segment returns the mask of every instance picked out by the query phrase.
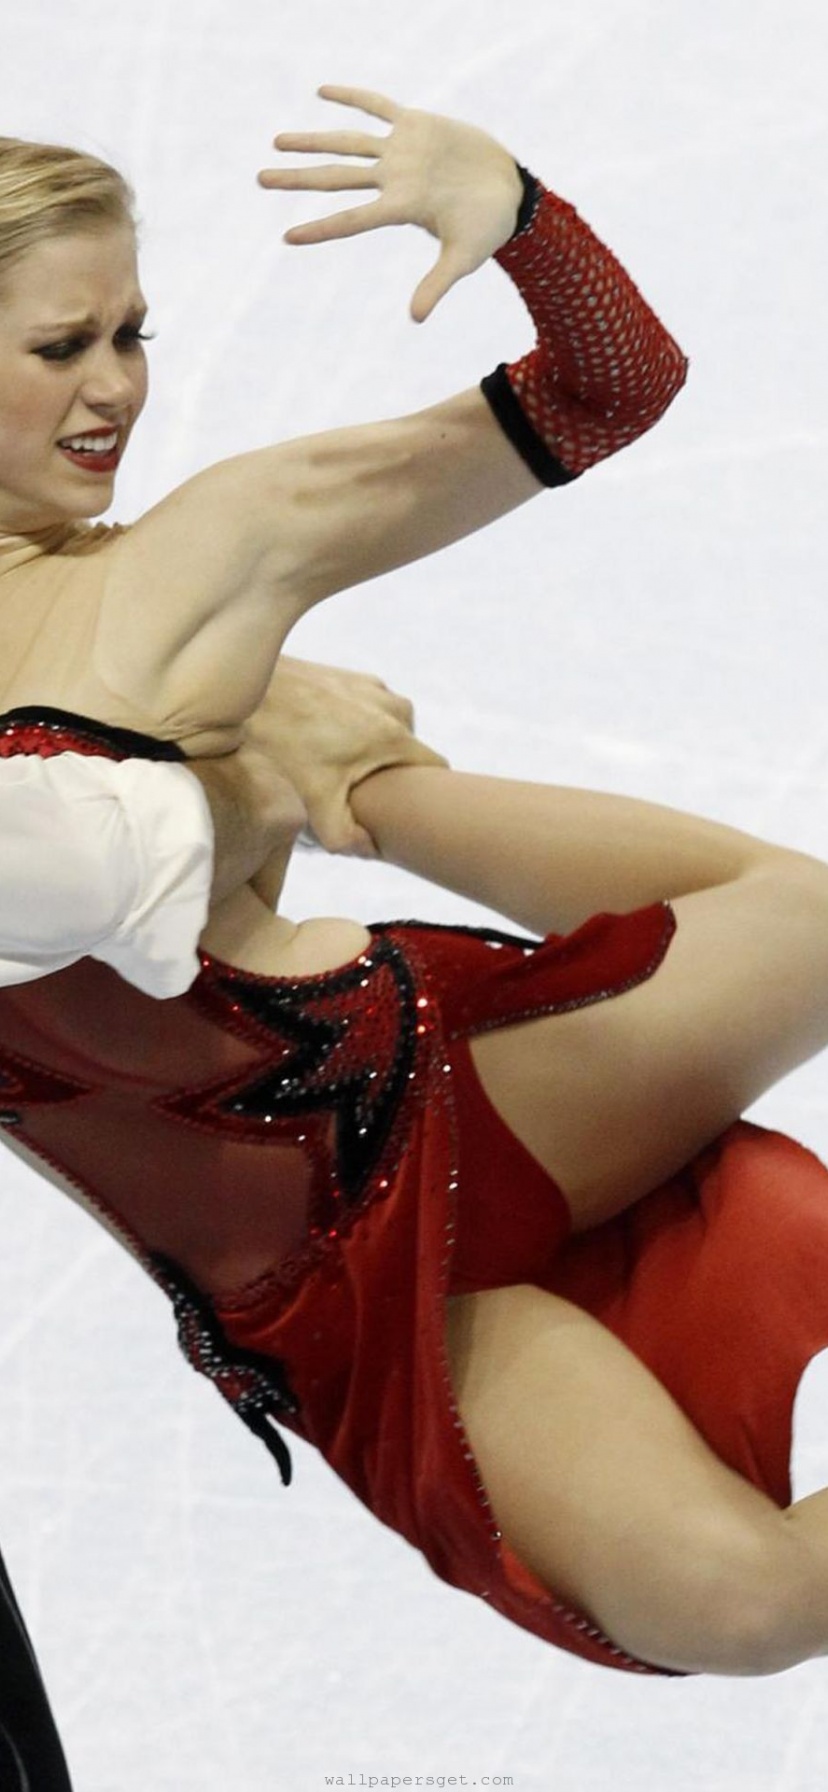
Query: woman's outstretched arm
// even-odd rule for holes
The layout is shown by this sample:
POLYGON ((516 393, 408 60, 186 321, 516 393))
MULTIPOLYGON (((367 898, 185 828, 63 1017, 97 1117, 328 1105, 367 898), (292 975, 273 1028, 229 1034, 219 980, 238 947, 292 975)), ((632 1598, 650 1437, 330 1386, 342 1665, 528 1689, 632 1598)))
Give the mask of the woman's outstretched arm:
POLYGON ((439 261, 415 293, 413 312, 422 319, 457 279, 495 254, 526 301, 537 330, 536 345, 524 358, 486 378, 482 385, 413 416, 339 431, 242 456, 200 474, 139 521, 116 546, 97 646, 96 665, 106 684, 181 738, 230 725, 256 707, 289 628, 310 606, 333 593, 445 547, 533 497, 547 485, 565 483, 650 428, 682 385, 687 364, 622 267, 571 207, 519 173, 511 154, 479 130, 349 89, 330 89, 325 95, 370 112, 392 127, 386 136, 320 132, 277 138, 278 147, 327 152, 340 159, 326 166, 275 170, 262 177, 267 185, 314 190, 376 187, 380 196, 369 204, 288 233, 293 242, 313 242, 407 222, 431 232, 440 241, 439 261))

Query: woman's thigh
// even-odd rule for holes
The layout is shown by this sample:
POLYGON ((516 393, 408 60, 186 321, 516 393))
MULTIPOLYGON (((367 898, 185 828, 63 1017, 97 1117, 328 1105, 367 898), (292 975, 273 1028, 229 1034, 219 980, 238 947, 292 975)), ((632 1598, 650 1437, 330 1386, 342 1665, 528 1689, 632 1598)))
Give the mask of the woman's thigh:
POLYGON ((823 1561, 799 1548, 776 1507, 718 1460, 656 1379, 600 1324, 568 1303, 533 1287, 515 1287, 454 1298, 448 1305, 448 1346, 458 1405, 497 1520, 508 1543, 554 1592, 587 1612, 616 1644, 647 1662, 681 1671, 744 1673, 773 1671, 820 1649, 828 1639, 828 1537, 823 1561), (819 1575, 823 1583, 816 1610, 812 1594, 819 1575))
POLYGON ((684 897, 673 904, 678 928, 663 963, 648 981, 621 995, 568 1014, 545 1017, 488 1033, 470 1042, 476 1069, 487 1095, 509 1127, 563 1189, 577 1229, 597 1224, 671 1176, 779 1078, 828 1042, 828 874, 785 863, 718 888, 684 897))

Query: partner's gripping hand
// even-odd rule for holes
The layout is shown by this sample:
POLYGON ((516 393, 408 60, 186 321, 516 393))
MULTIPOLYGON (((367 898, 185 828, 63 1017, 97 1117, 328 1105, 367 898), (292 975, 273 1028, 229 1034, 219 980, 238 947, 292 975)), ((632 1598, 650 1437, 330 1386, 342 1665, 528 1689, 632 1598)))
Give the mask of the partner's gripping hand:
POLYGON ((285 241, 301 245, 325 242, 392 225, 414 224, 426 230, 440 242, 439 258, 413 294, 410 314, 421 323, 456 282, 486 262, 513 234, 524 190, 514 160, 504 148, 480 129, 436 115, 403 107, 380 95, 357 88, 327 85, 319 88, 320 97, 359 110, 392 126, 387 135, 376 135, 363 129, 280 133, 273 141, 276 149, 287 154, 321 154, 339 158, 323 165, 266 169, 258 175, 261 186, 289 191, 330 192, 377 190, 377 199, 288 230, 285 241))
POLYGON ((305 815, 301 801, 286 778, 275 770, 271 757, 257 746, 247 742, 227 757, 190 761, 188 769, 199 779, 208 801, 214 829, 214 866, 211 899, 213 905, 256 877, 264 867, 278 861, 283 874, 298 829, 304 824, 305 815))
POLYGON ((374 772, 396 765, 445 765, 446 761, 415 737, 412 705, 373 676, 281 657, 264 702, 247 725, 246 738, 299 793, 312 833, 329 852, 373 857, 376 850, 369 833, 355 821, 349 802, 351 791, 374 772))

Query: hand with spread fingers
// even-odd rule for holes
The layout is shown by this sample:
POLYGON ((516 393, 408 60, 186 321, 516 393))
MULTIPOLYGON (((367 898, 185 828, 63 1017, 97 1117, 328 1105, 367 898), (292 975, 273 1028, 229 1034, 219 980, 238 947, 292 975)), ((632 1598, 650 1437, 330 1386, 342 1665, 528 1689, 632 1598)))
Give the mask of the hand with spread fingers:
POLYGON ((326 242, 393 225, 413 224, 427 230, 440 244, 439 258, 415 290, 410 313, 416 322, 423 322, 453 285, 489 259, 513 234, 522 197, 522 183, 513 157, 491 137, 475 127, 419 110, 407 108, 371 91, 345 86, 324 85, 319 97, 366 113, 392 127, 384 136, 362 129, 278 133, 273 147, 288 155, 330 155, 336 159, 324 164, 270 168, 259 173, 260 185, 270 189, 327 193, 376 190, 375 200, 287 230, 284 240, 298 246, 326 242))

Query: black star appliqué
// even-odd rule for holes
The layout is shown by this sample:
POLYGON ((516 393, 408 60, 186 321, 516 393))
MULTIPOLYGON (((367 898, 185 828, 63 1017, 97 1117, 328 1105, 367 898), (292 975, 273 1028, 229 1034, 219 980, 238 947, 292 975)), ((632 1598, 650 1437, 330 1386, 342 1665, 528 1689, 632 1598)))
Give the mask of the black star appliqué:
POLYGON ((201 1125, 262 1140, 269 1134, 278 1137, 282 1121, 294 1137, 296 1117, 330 1113, 334 1116, 335 1171, 343 1197, 351 1203, 361 1195, 384 1150, 415 1061, 418 1017, 414 977, 396 943, 380 937, 357 961, 340 970, 296 982, 252 977, 207 966, 199 987, 199 1001, 208 1011, 215 1001, 233 1013, 233 1030, 260 1049, 262 1067, 232 1081, 164 1101, 163 1107, 201 1125))

